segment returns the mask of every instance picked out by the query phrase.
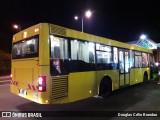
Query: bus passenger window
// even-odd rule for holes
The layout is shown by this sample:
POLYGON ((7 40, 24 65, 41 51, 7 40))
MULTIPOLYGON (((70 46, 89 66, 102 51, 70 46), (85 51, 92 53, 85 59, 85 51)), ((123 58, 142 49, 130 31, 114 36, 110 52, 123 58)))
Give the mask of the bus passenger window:
POLYGON ((117 47, 113 47, 113 69, 118 69, 118 48, 117 47))
POLYGON ((111 47, 109 46, 104 45, 96 44, 96 51, 97 59, 96 57, 97 61, 97 68, 98 70, 113 69, 112 60, 111 47))
POLYGON ((119 65, 120 73, 124 73, 124 53, 121 51, 119 51, 119 65))
POLYGON ((32 52, 33 54, 34 50, 34 44, 30 44, 29 46, 30 52, 32 52))
POLYGON ((60 58, 60 48, 56 46, 55 46, 53 51, 54 55, 53 53, 54 57, 55 58, 60 58))
POLYGON ((68 61, 69 63, 68 52, 68 40, 64 38, 56 37, 52 35, 50 35, 50 44, 51 42, 50 51, 51 54, 50 59, 50 71, 51 75, 67 74, 69 73, 68 66, 69 66, 68 61))
POLYGON ((89 51, 89 63, 94 63, 94 56, 93 52, 89 51))
POLYGON ((148 59, 147 53, 142 53, 142 66, 144 67, 148 67, 148 62, 149 64, 148 59))
POLYGON ((22 40, 17 42, 13 43, 13 51, 12 58, 15 59, 27 58, 36 57, 38 56, 38 37, 36 36, 32 36, 31 38, 25 39, 22 40))
POLYGON ((14 45, 12 55, 14 56, 18 55, 17 45, 14 45))
POLYGON ((129 61, 130 65, 130 68, 134 67, 134 51, 132 50, 130 50, 130 57, 129 61))
POLYGON ((75 63, 75 68, 71 69, 78 72, 79 71, 87 71, 94 70, 95 66, 95 44, 91 42, 75 40, 71 40, 71 61, 69 62, 77 63, 76 65, 75 63))
POLYGON ((142 67, 142 59, 141 52, 135 51, 135 67, 142 67))
POLYGON ((53 36, 53 35, 50 36, 51 40, 51 57, 53 58, 57 58, 62 59, 65 60, 63 59, 68 59, 68 43, 67 39, 53 36))

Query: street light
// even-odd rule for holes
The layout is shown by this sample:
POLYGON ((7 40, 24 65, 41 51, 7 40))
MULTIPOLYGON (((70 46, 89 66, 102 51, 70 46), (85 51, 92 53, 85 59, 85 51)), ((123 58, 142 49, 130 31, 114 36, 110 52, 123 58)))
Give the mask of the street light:
POLYGON ((92 12, 89 10, 87 10, 85 14, 86 17, 90 18, 92 16, 92 12))
POLYGON ((144 39, 142 40, 146 39, 147 36, 143 34, 140 36, 140 39, 144 39))
MULTIPOLYGON (((85 13, 85 17, 89 18, 93 15, 92 14, 91 10, 87 10, 85 13)), ((82 25, 82 34, 83 32, 83 18, 84 16, 81 17, 82 25)), ((80 18, 77 16, 75 16, 74 19, 77 20, 80 18)))
POLYGON ((13 28, 18 30, 21 31, 21 26, 16 24, 15 25, 14 23, 13 28))

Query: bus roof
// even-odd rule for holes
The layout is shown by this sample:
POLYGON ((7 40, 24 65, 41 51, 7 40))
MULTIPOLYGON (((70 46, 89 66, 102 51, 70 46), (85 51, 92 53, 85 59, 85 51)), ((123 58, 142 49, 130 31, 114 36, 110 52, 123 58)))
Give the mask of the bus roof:
MULTIPOLYGON (((50 34, 58 35, 66 37, 68 37, 76 39, 85 40, 99 43, 109 45, 118 47, 123 48, 136 50, 141 51, 152 53, 152 50, 147 49, 136 45, 126 43, 110 39, 94 35, 86 33, 82 33, 82 32, 71 29, 48 23, 40 23, 23 30, 20 32, 14 35, 13 37, 17 37, 18 40, 22 39, 22 37, 25 31, 27 31, 29 35, 30 36, 34 35, 39 34, 39 30, 36 32, 35 30, 39 28, 42 28, 42 26, 46 26, 50 28, 49 29, 50 34)), ((15 41, 17 41, 16 39, 15 41)))
POLYGON ((151 50, 141 47, 137 45, 130 44, 118 41, 106 38, 94 35, 86 33, 82 33, 82 32, 67 28, 51 24, 50 25, 50 33, 64 36, 73 38, 77 39, 86 40, 99 43, 109 45, 123 48, 137 50, 147 52, 152 53, 152 50, 151 50), (56 32, 57 31, 59 32, 56 32))

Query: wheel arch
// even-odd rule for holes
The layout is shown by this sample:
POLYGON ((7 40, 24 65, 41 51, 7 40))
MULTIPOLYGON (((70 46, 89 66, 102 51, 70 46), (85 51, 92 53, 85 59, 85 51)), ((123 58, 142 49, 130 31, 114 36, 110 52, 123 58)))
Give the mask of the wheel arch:
POLYGON ((112 87, 112 80, 110 76, 109 75, 105 75, 100 81, 98 87, 98 96, 100 93, 100 86, 102 82, 102 81, 106 80, 110 82, 109 83, 111 87, 111 92, 113 88, 112 87))

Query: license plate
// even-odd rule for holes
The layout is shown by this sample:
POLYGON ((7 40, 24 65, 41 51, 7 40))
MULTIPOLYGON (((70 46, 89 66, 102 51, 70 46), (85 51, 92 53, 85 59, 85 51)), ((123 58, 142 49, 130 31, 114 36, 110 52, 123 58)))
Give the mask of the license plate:
POLYGON ((27 91, 22 89, 20 89, 19 92, 21 95, 27 95, 27 91))

